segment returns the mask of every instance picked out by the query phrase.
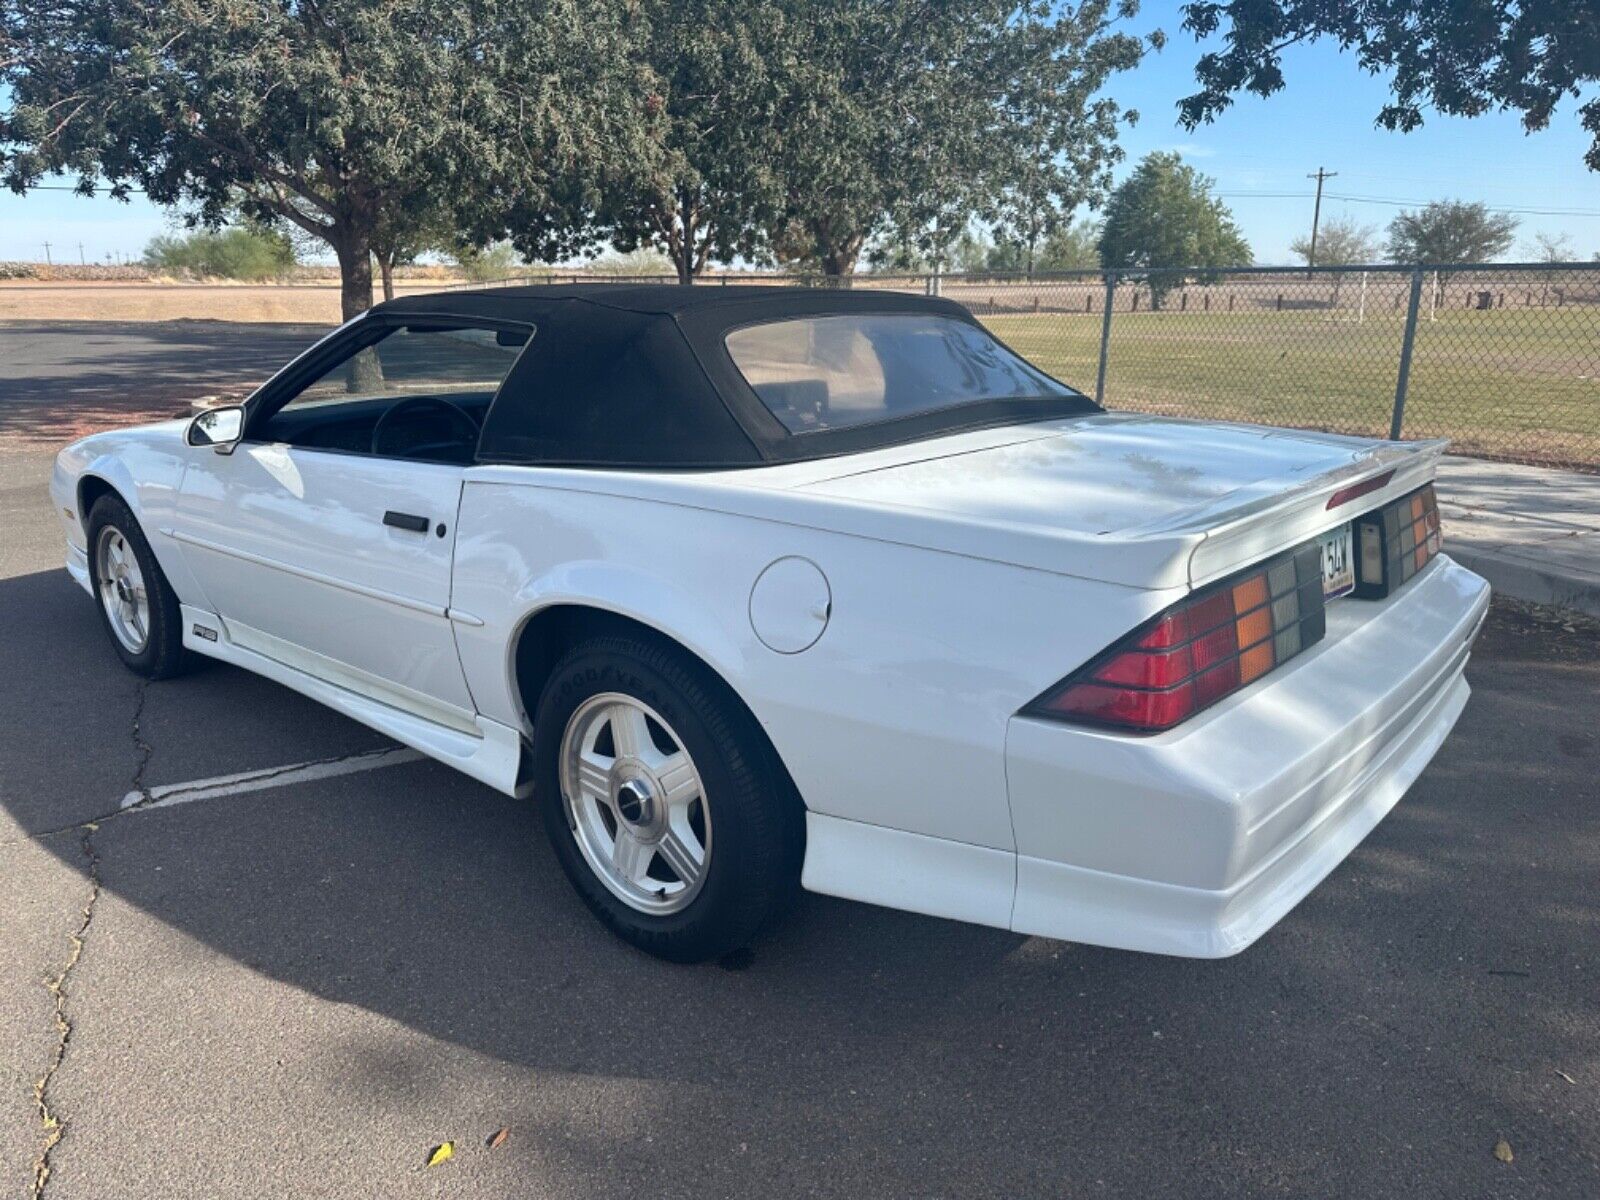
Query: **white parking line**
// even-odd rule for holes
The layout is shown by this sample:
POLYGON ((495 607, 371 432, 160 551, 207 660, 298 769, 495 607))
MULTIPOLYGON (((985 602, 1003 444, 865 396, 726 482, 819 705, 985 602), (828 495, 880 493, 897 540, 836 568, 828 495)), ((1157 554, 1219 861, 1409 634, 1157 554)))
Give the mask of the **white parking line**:
POLYGON ((406 747, 391 747, 375 751, 343 757, 257 770, 128 792, 120 803, 121 810, 137 809, 143 811, 208 799, 228 796, 363 772, 416 761, 425 757, 420 752, 406 747))

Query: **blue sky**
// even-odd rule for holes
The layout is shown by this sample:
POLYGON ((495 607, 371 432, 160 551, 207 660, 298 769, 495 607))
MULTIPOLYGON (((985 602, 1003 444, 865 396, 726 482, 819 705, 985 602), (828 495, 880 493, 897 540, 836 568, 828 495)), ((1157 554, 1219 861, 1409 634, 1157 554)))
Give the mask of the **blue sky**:
MULTIPOLYGON (((1168 47, 1113 83, 1109 92, 1142 119, 1121 138, 1128 155, 1118 178, 1145 152, 1175 149, 1213 178, 1261 263, 1290 263, 1289 241, 1310 227, 1313 183, 1305 177, 1320 166, 1339 173, 1325 188, 1324 215, 1346 215, 1382 229, 1399 209, 1395 204, 1327 198, 1341 196, 1416 203, 1448 198, 1481 201, 1500 209, 1576 210, 1587 215, 1522 214, 1516 259, 1535 231, 1567 234, 1583 260, 1600 250, 1600 174, 1589 172, 1581 161, 1589 141, 1576 124, 1576 102, 1562 105, 1548 129, 1527 137, 1513 114, 1495 114, 1470 120, 1428 114, 1424 128, 1409 134, 1388 134, 1373 125, 1388 92, 1385 79, 1364 75, 1353 58, 1328 43, 1294 48, 1285 57, 1286 90, 1268 100, 1242 97, 1217 122, 1189 133, 1176 126, 1174 104, 1193 89, 1194 40, 1179 31, 1178 0, 1146 5, 1133 28, 1166 30, 1168 47)), ((46 239, 57 262, 79 260, 105 261, 107 254, 136 258, 149 238, 167 229, 167 215, 136 196, 130 204, 54 191, 19 198, 0 191, 0 259, 43 260, 46 239)))

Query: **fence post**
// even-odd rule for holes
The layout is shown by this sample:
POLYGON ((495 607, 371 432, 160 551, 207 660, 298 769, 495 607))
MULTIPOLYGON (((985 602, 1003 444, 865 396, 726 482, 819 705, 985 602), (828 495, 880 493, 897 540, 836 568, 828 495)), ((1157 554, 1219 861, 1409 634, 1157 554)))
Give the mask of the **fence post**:
POLYGON ((1116 278, 1115 271, 1107 271, 1105 278, 1105 289, 1102 326, 1095 394, 1095 403, 1103 407, 1110 335, 1116 278))
POLYGON ((1423 284, 1423 271, 1419 268, 1413 270, 1397 380, 1392 418, 1389 436, 1391 440, 1400 440, 1402 432, 1404 409, 1408 387, 1423 284))

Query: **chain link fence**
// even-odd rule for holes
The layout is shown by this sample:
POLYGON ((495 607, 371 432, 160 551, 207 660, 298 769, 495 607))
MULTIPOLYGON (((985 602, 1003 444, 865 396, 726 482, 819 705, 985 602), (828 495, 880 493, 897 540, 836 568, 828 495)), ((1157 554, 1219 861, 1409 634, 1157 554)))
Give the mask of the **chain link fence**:
MULTIPOLYGON (((1093 394, 1109 408, 1392 437, 1448 437, 1455 452, 1509 461, 1600 472, 1600 263, 1188 271, 1066 272, 1025 276, 994 274, 862 274, 846 279, 730 273, 701 280, 701 286, 783 283, 937 293, 966 305, 1004 341, 1057 377, 1093 394)), ((560 273, 538 277, 542 283, 621 277, 560 273)))

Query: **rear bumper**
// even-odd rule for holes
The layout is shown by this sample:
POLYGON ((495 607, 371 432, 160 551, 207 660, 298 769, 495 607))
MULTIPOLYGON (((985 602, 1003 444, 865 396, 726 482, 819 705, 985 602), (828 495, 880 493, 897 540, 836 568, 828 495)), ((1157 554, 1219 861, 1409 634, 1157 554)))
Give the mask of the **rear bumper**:
POLYGON ((1196 957, 1236 954, 1264 933, 1337 866, 1398 801, 1447 737, 1469 696, 1463 668, 1489 604, 1485 581, 1442 555, 1400 593, 1381 602, 1346 602, 1331 606, 1327 639, 1285 668, 1170 733, 1144 739, 1015 717, 1007 734, 1007 775, 1019 854, 1012 928, 1023 932, 1124 948, 1196 957))

